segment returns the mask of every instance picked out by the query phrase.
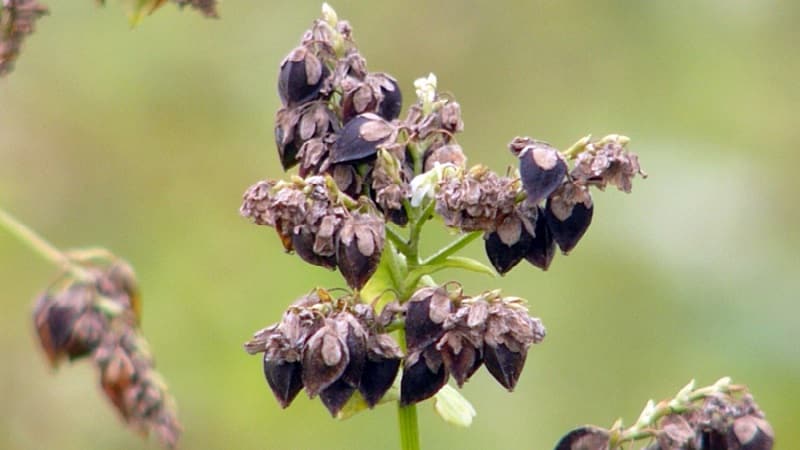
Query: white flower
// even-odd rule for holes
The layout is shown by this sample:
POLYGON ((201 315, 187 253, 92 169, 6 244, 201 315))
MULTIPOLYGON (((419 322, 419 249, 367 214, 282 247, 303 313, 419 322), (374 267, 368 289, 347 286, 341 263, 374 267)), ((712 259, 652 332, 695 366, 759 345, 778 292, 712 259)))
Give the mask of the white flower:
POLYGON ((436 162, 434 167, 430 170, 414 177, 410 182, 411 194, 411 198, 410 202, 413 207, 419 207, 425 198, 433 198, 437 187, 445 176, 447 170, 458 171, 460 168, 450 163, 441 164, 436 162))
POLYGON ((425 107, 432 104, 435 100, 437 84, 437 79, 435 74, 431 73, 425 78, 419 78, 415 80, 414 85, 416 90, 416 94, 418 98, 423 105, 425 107))

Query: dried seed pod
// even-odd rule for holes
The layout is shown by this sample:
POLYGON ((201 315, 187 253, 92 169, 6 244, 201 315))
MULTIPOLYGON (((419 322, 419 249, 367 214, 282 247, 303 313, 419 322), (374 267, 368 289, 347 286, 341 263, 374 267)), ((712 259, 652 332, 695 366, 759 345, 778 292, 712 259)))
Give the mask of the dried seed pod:
POLYGON ((589 143, 577 157, 575 166, 570 175, 581 184, 591 184, 603 190, 608 184, 616 186, 621 191, 629 193, 632 187, 632 180, 637 174, 646 179, 647 174, 641 169, 637 155, 626 149, 629 139, 623 136, 615 135, 610 135, 596 142, 589 143))
POLYGON ((607 430, 592 426, 584 426, 571 431, 563 437, 556 446, 555 450, 609 450, 609 436, 607 430))
POLYGON ((325 80, 331 73, 328 69, 306 46, 300 46, 291 51, 283 61, 280 68, 278 87, 278 93, 284 105, 290 107, 313 100, 319 97, 325 80))
POLYGON ((65 358, 73 360, 89 355, 99 344, 102 335, 108 324, 107 318, 93 308, 94 297, 97 293, 92 285, 74 281, 67 283, 66 287, 58 287, 53 291, 45 293, 38 299, 34 312, 34 323, 39 336, 41 345, 53 367, 57 367, 60 362, 65 358))
POLYGON ((485 249, 487 256, 494 267, 501 275, 506 273, 515 266, 530 253, 533 238, 528 232, 519 218, 512 216, 508 216, 498 227, 497 231, 485 235, 485 249))
POLYGON ((281 164, 285 171, 292 167, 298 162, 297 155, 302 143, 300 140, 295 138, 295 129, 300 119, 299 111, 285 108, 280 108, 276 114, 274 132, 274 136, 281 164))
POLYGON ((389 389, 392 385, 398 373, 401 361, 401 358, 390 358, 377 357, 367 359, 364 368, 361 382, 359 386, 359 390, 362 396, 371 408, 375 406, 389 389))
POLYGON ((420 351, 410 355, 406 360, 401 380, 401 393, 400 404, 405 406, 425 400, 436 394, 447 382, 449 374, 445 366, 435 351, 420 351))
POLYGON ((500 384, 512 392, 516 384, 523 369, 527 353, 527 351, 513 352, 505 344, 498 344, 497 346, 485 345, 483 359, 487 369, 500 384))
POLYGON ((350 121, 340 130, 339 135, 331 150, 330 159, 331 163, 353 162, 364 159, 374 157, 377 152, 379 146, 386 144, 393 139, 396 133, 396 127, 379 116, 370 113, 357 116, 350 121))
POLYGON ((442 346, 441 353, 444 364, 455 380, 458 386, 462 387, 467 380, 479 369, 483 362, 482 350, 470 345, 461 344, 457 347, 449 345, 442 346))
POLYGON ((303 352, 302 373, 302 382, 310 398, 315 396, 338 380, 345 370, 349 362, 349 355, 347 346, 339 334, 334 323, 331 319, 327 319, 325 325, 321 328, 309 339, 303 352))
POLYGON ((452 144, 432 146, 427 149, 426 150, 423 156, 423 167, 425 172, 429 171, 437 164, 452 164, 463 169, 466 167, 466 157, 460 145, 453 143, 452 144))
POLYGON ((661 430, 657 437, 659 450, 679 450, 689 448, 695 448, 696 435, 694 430, 685 418, 678 414, 670 414, 661 419, 658 425, 661 430))
POLYGON ((552 233, 553 239, 558 245, 564 254, 569 253, 577 244, 588 228, 591 223, 593 212, 593 205, 586 206, 582 203, 578 203, 569 207, 565 207, 562 203, 548 201, 546 207, 546 214, 548 227, 552 233))
POLYGON ((529 250, 525 257, 528 262, 536 267, 546 271, 549 267, 555 255, 556 244, 553 238, 552 233, 548 225, 547 215, 540 206, 536 219, 533 239, 530 244, 529 250))
POLYGON ((417 290, 406 304, 405 330, 407 347, 411 351, 426 347, 440 339, 444 332, 442 325, 444 318, 451 311, 452 307, 445 288, 440 287, 428 287, 417 290))
POLYGON ((333 417, 335 417, 356 391, 356 387, 352 386, 341 379, 340 378, 320 393, 320 399, 333 417))
POLYGON ((531 140, 531 144, 523 148, 519 154, 520 165, 519 169, 523 186, 527 194, 527 200, 532 204, 537 204, 546 198, 561 185, 567 172, 567 165, 563 158, 558 151, 547 143, 531 140))
POLYGON ((735 441, 739 445, 741 450, 771 450, 774 443, 774 431, 768 422, 762 418, 752 414, 735 419, 730 429, 729 434, 735 441))
POLYGON ((287 408, 302 389, 303 388, 302 377, 302 366, 300 362, 290 362, 278 360, 269 360, 267 353, 265 353, 263 363, 264 374, 269 386, 282 408, 287 408))
POLYGON ((315 252, 315 248, 316 237, 312 233, 305 229, 300 230, 291 235, 291 244, 294 251, 305 261, 313 265, 321 266, 330 269, 336 269, 336 257, 334 253, 327 255, 323 255, 315 252))
POLYGON ((370 214, 354 213, 344 221, 339 237, 337 248, 337 264, 341 273, 351 288, 360 289, 374 273, 377 268, 384 245, 384 222, 379 218, 370 214))
POLYGON ((368 73, 363 81, 353 77, 347 77, 342 83, 344 94, 342 98, 342 122, 346 123, 356 116, 366 113, 374 113, 389 121, 398 118, 402 108, 402 95, 396 80, 387 74, 379 73, 368 73))

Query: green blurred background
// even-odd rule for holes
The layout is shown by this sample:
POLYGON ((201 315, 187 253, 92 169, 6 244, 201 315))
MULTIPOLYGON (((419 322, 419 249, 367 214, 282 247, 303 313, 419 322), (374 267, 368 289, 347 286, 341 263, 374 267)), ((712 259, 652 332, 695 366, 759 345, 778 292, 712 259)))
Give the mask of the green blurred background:
MULTIPOLYGON (((458 429, 441 422, 428 403, 420 406, 422 443, 428 449, 549 449, 565 431, 584 422, 608 426, 620 415, 631 424, 647 399, 668 397, 692 378, 705 385, 726 374, 750 386, 775 429, 779 449, 800 448, 799 211, 796 207, 800 92, 800 3, 786 0, 502 2, 412 2, 335 2, 340 17, 350 20, 370 68, 395 74, 407 98, 413 97, 412 80, 433 71, 462 104, 466 128, 459 140, 473 163, 484 162, 500 172, 515 162, 505 145, 515 135, 530 135, 564 148, 585 134, 628 134, 651 178, 635 182, 631 196, 613 190, 597 196, 594 226, 570 257, 558 257, 547 274, 522 265, 502 279, 462 277, 470 293, 494 286, 529 299, 532 311, 549 327, 547 340, 532 351, 516 392, 508 395, 482 369, 463 390, 479 412, 471 429, 458 429)), ((236 213, 245 187, 260 179, 281 177, 272 137, 278 64, 319 12, 319 2, 224 2, 218 22, 167 5, 132 31, 115 2, 103 9, 85 2, 50 2, 51 11, 28 41, 15 71, 0 83, 0 204, 62 247, 102 245, 129 259, 138 271, 144 294, 144 329, 180 407, 186 449, 352 449, 397 448, 395 408, 387 405, 343 422, 333 421, 320 403, 301 396, 287 411, 280 410, 263 380, 259 358, 246 355, 241 345, 254 331, 277 320, 286 304, 315 285, 340 286, 338 276, 283 253, 273 230, 250 225, 236 213)), ((0 232, 0 447, 12 449, 132 449, 157 447, 126 431, 100 394, 91 367, 85 362, 52 373, 34 340, 30 315, 32 298, 55 275, 53 269, 4 232, 0 232)), ((482 245, 472 244, 468 253, 482 259, 482 245)))

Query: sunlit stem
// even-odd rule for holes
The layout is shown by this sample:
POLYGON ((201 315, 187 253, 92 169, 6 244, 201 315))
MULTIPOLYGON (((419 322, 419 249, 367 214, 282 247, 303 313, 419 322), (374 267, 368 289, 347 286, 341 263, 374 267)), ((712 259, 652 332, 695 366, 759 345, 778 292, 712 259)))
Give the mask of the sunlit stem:
POLYGON ((477 238, 482 235, 483 231, 475 231, 460 236, 449 244, 421 262, 420 265, 428 265, 442 262, 462 249, 477 238))
POLYGON ((31 229, 19 221, 0 207, 0 225, 25 244, 32 250, 49 262, 58 266, 64 270, 70 272, 74 277, 83 281, 90 281, 94 279, 91 274, 71 261, 67 256, 31 229))

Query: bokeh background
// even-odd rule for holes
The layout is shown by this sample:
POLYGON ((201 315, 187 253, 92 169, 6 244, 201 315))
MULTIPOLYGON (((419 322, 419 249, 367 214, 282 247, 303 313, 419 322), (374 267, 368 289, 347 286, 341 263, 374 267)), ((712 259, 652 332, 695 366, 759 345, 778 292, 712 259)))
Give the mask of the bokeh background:
MULTIPOLYGON (((595 224, 571 256, 557 258, 547 274, 522 265, 502 279, 446 274, 462 279, 470 293, 494 286, 529 299, 532 312, 543 318, 549 333, 545 343, 532 351, 516 393, 507 394, 482 370, 463 390, 479 412, 471 429, 457 429, 442 422, 427 403, 420 406, 422 443, 428 449, 550 449, 564 432, 584 422, 608 426, 620 415, 631 424, 648 398, 667 398, 692 378, 705 385, 726 374, 749 385, 776 430, 778 449, 800 448, 800 278, 797 182, 800 91, 800 3, 778 0, 513 2, 446 1, 334 2, 341 18, 349 19, 371 69, 393 73, 410 99, 413 79, 433 71, 462 104, 466 128, 459 140, 473 163, 482 162, 501 172, 514 162, 505 145, 515 135, 530 135, 564 148, 585 134, 626 133, 651 178, 635 182, 633 195, 610 191, 596 197, 595 224)), ((272 136, 278 64, 319 12, 319 2, 223 2, 219 21, 168 5, 131 31, 118 4, 100 8, 86 2, 49 2, 52 15, 40 21, 12 75, 0 82, 0 204, 62 247, 106 246, 134 263, 144 292, 144 329, 179 405, 186 449, 369 449, 398 447, 395 408, 386 405, 343 422, 333 421, 320 403, 301 396, 288 410, 281 411, 262 378, 260 358, 247 356, 241 345, 256 330, 277 320, 286 304, 315 285, 341 286, 337 274, 303 265, 297 257, 284 254, 272 229, 251 226, 236 214, 243 190, 258 179, 281 176, 272 136)), ((12 449, 156 449, 125 429, 100 394, 92 368, 84 362, 52 373, 34 340, 30 315, 32 298, 54 276, 54 269, 0 230, 0 447, 12 449)), ((425 248, 433 249, 446 235, 434 233, 425 248)), ((468 253, 482 259, 482 245, 475 243, 468 253)))

